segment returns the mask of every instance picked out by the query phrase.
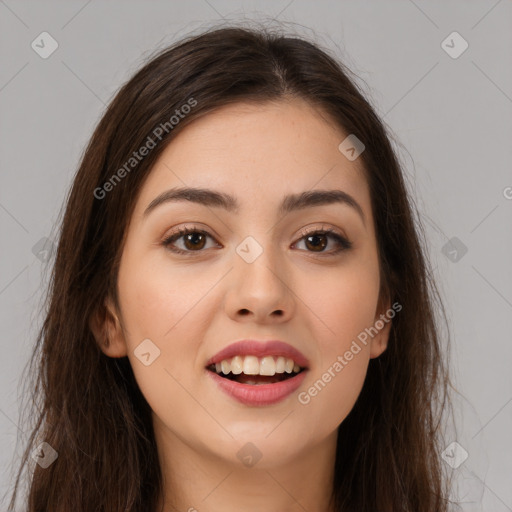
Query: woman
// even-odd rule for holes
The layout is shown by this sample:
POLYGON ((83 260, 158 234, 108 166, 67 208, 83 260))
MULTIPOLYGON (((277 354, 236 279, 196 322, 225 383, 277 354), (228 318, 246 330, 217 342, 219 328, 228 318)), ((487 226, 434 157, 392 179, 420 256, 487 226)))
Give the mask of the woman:
POLYGON ((27 506, 29 511, 260 511, 440 512, 447 510, 447 487, 439 456, 442 449, 439 420, 447 402, 448 377, 443 361, 434 307, 438 298, 419 239, 414 214, 398 162, 381 121, 347 75, 348 71, 320 48, 304 39, 239 28, 222 28, 180 41, 148 62, 115 96, 91 138, 68 198, 49 294, 49 309, 39 338, 36 394, 42 406, 24 461, 34 460, 27 506))

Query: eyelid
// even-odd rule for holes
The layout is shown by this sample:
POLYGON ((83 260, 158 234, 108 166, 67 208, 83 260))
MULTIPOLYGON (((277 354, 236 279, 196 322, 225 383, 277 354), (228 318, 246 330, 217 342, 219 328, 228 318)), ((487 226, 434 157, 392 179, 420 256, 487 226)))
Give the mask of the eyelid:
POLYGON ((301 238, 310 234, 318 233, 318 232, 330 234, 335 234, 343 238, 348 240, 346 236, 341 232, 331 226, 324 227, 324 224, 319 228, 318 226, 302 228, 299 232, 299 235, 301 238))

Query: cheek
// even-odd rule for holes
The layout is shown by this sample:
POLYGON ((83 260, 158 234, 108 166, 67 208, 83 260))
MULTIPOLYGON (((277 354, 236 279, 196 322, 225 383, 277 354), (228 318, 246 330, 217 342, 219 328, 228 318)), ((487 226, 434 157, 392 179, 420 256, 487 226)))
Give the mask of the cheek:
MULTIPOLYGON (((125 341, 134 372, 141 368, 140 376, 142 381, 148 378, 145 366, 141 364, 134 353, 143 340, 149 339, 156 347, 155 352, 160 354, 148 368, 154 370, 158 368, 167 369, 178 378, 180 372, 186 374, 185 362, 189 365, 195 360, 201 341, 204 337, 203 332, 206 322, 197 321, 202 317, 201 312, 202 300, 214 284, 214 280, 207 277, 200 279, 194 278, 190 271, 181 271, 162 261, 162 257, 158 254, 156 258, 138 257, 135 250, 131 255, 128 250, 119 271, 119 292, 125 341)), ((141 388, 145 385, 141 381, 141 388)))
POLYGON ((351 342, 363 331, 374 324, 379 292, 379 276, 374 267, 361 258, 330 272, 317 273, 316 275, 306 274, 297 277, 298 286, 297 293, 309 310, 310 332, 317 334, 318 338, 311 346, 317 345, 320 351, 318 359, 325 366, 331 363, 337 354, 341 354, 350 348, 351 342))
POLYGON ((304 281, 301 293, 309 290, 307 305, 313 314, 309 315, 313 324, 309 326, 310 332, 317 335, 315 342, 319 351, 317 359, 319 363, 312 371, 297 400, 309 413, 311 417, 325 422, 320 428, 329 430, 337 427, 345 418, 353 407, 362 388, 366 375, 370 353, 370 338, 365 335, 365 330, 374 324, 379 288, 379 277, 372 266, 360 259, 352 265, 342 267, 326 276, 315 279, 315 288, 311 288, 311 277, 304 281))
POLYGON ((353 408, 358 398, 365 380, 369 359, 366 351, 363 349, 355 355, 351 361, 344 360, 344 364, 335 358, 331 363, 310 378, 307 384, 296 397, 303 414, 314 424, 311 428, 315 431, 328 433, 334 431, 345 419, 353 408))
MULTIPOLYGON (((160 261, 156 263, 149 258, 137 257, 134 252, 123 260, 119 273, 119 290, 120 302, 123 319, 123 330, 129 358, 138 386, 152 409, 165 418, 169 413, 170 404, 182 411, 184 416, 196 414, 194 402, 186 390, 190 388, 191 369, 197 358, 207 324, 198 320, 202 317, 203 299, 216 282, 207 276, 203 279, 198 279, 189 272, 176 270, 160 261), (151 363, 146 365, 139 359, 141 342, 149 339, 152 343, 144 342, 148 348, 144 353, 149 352, 151 363)), ((173 419, 167 418, 171 425, 173 419)))
MULTIPOLYGON (((193 339, 190 329, 190 320, 195 308, 206 295, 215 283, 215 276, 204 275, 200 278, 192 268, 179 268, 166 261, 164 251, 156 253, 154 257, 132 255, 128 254, 120 269, 119 278, 119 293, 122 300, 121 305, 126 329, 129 334, 128 342, 132 345, 138 343, 139 339, 150 338, 167 349, 180 350, 180 344, 175 342, 183 337, 193 339)), ((190 346, 190 341, 181 344, 190 346)), ((200 325, 195 317, 197 328, 200 325)))

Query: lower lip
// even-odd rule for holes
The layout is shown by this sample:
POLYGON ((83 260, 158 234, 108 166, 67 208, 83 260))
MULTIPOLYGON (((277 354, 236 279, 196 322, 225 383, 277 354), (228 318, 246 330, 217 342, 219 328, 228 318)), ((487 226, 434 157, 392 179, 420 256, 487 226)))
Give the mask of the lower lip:
POLYGON ((256 385, 244 384, 221 377, 216 373, 209 370, 205 370, 225 393, 242 403, 246 405, 255 406, 262 406, 275 404, 285 399, 293 393, 302 383, 308 370, 304 370, 293 377, 283 381, 271 384, 264 384, 256 385))

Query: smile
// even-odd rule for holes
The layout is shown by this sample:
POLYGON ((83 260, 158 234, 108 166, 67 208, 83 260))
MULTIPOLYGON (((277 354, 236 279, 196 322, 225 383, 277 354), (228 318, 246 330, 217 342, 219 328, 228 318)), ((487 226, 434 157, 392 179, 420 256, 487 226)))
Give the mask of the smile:
POLYGON ((215 372, 222 377, 241 383, 252 385, 259 385, 267 383, 273 383, 282 381, 292 377, 303 370, 293 359, 280 356, 276 357, 272 356, 258 357, 251 355, 242 356, 238 355, 230 359, 225 359, 209 366, 208 369, 215 372))
POLYGON ((254 384, 238 382, 230 379, 225 376, 222 377, 213 371, 207 371, 207 373, 214 381, 221 390, 229 396, 239 402, 251 406, 263 406, 275 404, 284 400, 297 390, 304 380, 307 371, 304 370, 300 372, 281 380, 269 383, 269 379, 275 379, 280 377, 254 376, 250 377, 250 382, 254 382, 254 384), (265 379, 264 383, 261 379, 265 379))

